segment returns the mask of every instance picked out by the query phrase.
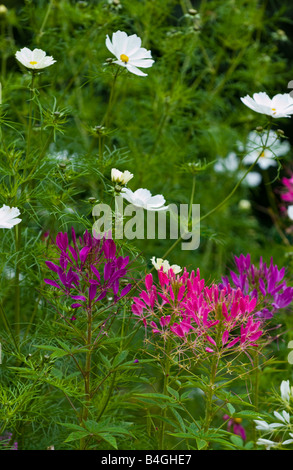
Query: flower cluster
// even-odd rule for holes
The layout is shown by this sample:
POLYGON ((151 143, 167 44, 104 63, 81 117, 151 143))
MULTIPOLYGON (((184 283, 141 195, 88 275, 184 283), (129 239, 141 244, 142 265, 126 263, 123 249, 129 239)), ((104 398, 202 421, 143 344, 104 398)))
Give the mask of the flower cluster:
POLYGON ((145 288, 138 297, 134 297, 134 302, 132 306, 132 311, 134 315, 138 316, 145 326, 150 328, 154 334, 158 334, 165 338, 169 336, 189 344, 193 350, 203 349, 209 353, 227 352, 233 347, 244 350, 251 346, 258 346, 257 340, 262 336, 261 321, 255 320, 254 315, 256 304, 256 298, 250 299, 248 295, 244 295, 240 289, 235 290, 228 285, 224 289, 214 284, 210 286, 205 286, 205 280, 200 278, 200 271, 188 273, 185 267, 183 275, 175 274, 171 268, 165 273, 162 266, 158 272, 159 284, 155 286, 152 274, 147 274, 145 278, 145 288))
POLYGON ((85 309, 91 309, 95 303, 105 298, 108 293, 112 295, 115 303, 129 292, 132 284, 128 283, 124 288, 120 289, 120 281, 126 276, 129 257, 118 256, 116 245, 112 239, 95 239, 87 230, 83 236, 77 239, 74 229, 72 229, 72 244, 69 245, 68 234, 60 232, 56 238, 56 247, 60 253, 59 262, 58 264, 46 260, 46 266, 57 275, 52 279, 44 279, 46 283, 60 290, 62 294, 68 297, 74 301, 71 307, 75 309, 82 307, 85 309))
POLYGON ((250 298, 257 300, 258 308, 257 316, 263 319, 268 319, 272 318, 277 310, 287 307, 293 301, 293 287, 289 287, 284 280, 285 272, 285 268, 278 269, 278 266, 273 264, 272 257, 269 266, 260 258, 259 268, 252 264, 250 255, 244 256, 242 253, 239 257, 235 256, 235 262, 238 272, 230 271, 230 278, 227 276, 222 278, 222 282, 219 287, 227 288, 232 282, 237 290, 240 289, 244 295, 249 295, 250 298))

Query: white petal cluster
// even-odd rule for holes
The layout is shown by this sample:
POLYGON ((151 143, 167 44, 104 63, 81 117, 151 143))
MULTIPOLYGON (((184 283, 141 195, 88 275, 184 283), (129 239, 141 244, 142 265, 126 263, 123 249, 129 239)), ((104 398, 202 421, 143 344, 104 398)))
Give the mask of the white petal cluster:
POLYGON ((10 208, 9 206, 3 205, 0 209, 0 228, 6 228, 10 229, 14 226, 21 222, 22 219, 21 219, 17 217, 21 214, 20 213, 19 209, 14 207, 10 208))
POLYGON ((51 56, 47 56, 43 50, 39 49, 30 50, 29 48, 25 47, 16 52, 15 56, 18 61, 27 68, 34 70, 37 70, 45 68, 57 62, 51 56))
POLYGON ((123 188, 121 192, 121 196, 134 206, 138 208, 142 208, 151 211, 158 211, 167 210, 169 206, 165 206, 165 198, 161 195, 157 195, 153 196, 149 190, 142 188, 140 188, 133 192, 128 188, 123 188))
POLYGON ((112 34, 112 42, 107 34, 106 45, 108 49, 117 59, 114 63, 127 68, 128 71, 136 75, 143 76, 147 76, 147 74, 141 71, 140 68, 148 68, 152 66, 154 62, 151 55, 151 51, 141 47, 141 39, 135 34, 129 36, 124 32, 119 30, 112 34))
POLYGON ((261 151, 261 155, 258 160, 257 163, 261 169, 265 170, 271 166, 276 166, 277 164, 276 157, 281 157, 287 154, 290 149, 290 145, 288 141, 283 141, 281 142, 276 132, 270 131, 268 135, 266 133, 263 135, 255 131, 251 131, 248 136, 246 145, 245 150, 247 153, 243 160, 244 164, 250 165, 255 162, 261 151), (263 151, 262 149, 265 144, 265 148, 263 151))
POLYGON ((240 98, 243 103, 244 104, 255 112, 267 115, 276 118, 290 117, 293 113, 293 99, 289 93, 275 95, 272 99, 264 92, 254 93, 252 98, 248 95, 240 98))
POLYGON ((175 264, 174 265, 170 265, 168 260, 165 260, 161 258, 157 258, 153 257, 152 256, 151 261, 156 270, 161 270, 161 266, 163 268, 163 272, 166 273, 168 273, 171 268, 174 274, 178 274, 182 269, 181 267, 175 264))
POLYGON ((122 172, 115 168, 112 168, 111 173, 111 180, 116 183, 120 184, 125 185, 133 178, 133 174, 126 170, 123 172, 122 172))

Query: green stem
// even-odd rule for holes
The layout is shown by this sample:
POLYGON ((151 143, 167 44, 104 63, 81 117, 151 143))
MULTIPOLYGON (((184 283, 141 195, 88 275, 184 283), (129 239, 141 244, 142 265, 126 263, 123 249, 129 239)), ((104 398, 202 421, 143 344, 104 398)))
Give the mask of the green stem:
POLYGON ((15 276, 15 329, 16 339, 19 343, 20 327, 20 319, 21 303, 20 296, 21 298, 20 281, 20 263, 21 241, 21 224, 17 224, 15 227, 15 243, 17 256, 15 276))
POLYGON ((29 104, 29 119, 28 124, 27 141, 26 156, 28 159, 29 154, 31 141, 32 127, 33 118, 32 115, 32 110, 34 95, 35 72, 33 69, 32 74, 32 78, 30 86, 31 96, 29 104))
MULTIPOLYGON (((255 368, 254 376, 253 391, 253 397, 254 411, 258 413, 258 407, 259 387, 259 374, 260 370, 259 365, 259 360, 258 351, 255 351, 255 356, 254 360, 255 368)), ((256 432, 256 428, 257 427, 253 426, 253 439, 255 446, 256 444, 256 439, 257 441, 256 432)))
POLYGON ((44 29, 48 19, 51 9, 53 5, 53 1, 55 0, 50 0, 46 13, 39 32, 36 39, 36 42, 39 43, 39 41, 43 34, 44 29))
MULTIPOLYGON (((171 345, 170 339, 168 342, 167 340, 167 345, 165 353, 164 373, 163 390, 163 394, 166 395, 168 394, 168 385, 169 381, 170 369, 171 364, 169 356, 171 345)), ((160 439, 160 443, 159 450, 164 450, 165 427, 165 419, 167 415, 167 407, 165 406, 162 411, 162 418, 163 418, 161 426, 160 439)))
POLYGON ((213 397, 215 390, 215 382, 217 370, 218 360, 216 355, 214 355, 212 359, 211 371, 210 376, 210 381, 208 389, 206 396, 205 415, 204 426, 204 432, 208 432, 212 418, 213 415, 212 410, 212 403, 213 397))
MULTIPOLYGON (((88 416, 91 397, 90 386, 91 388, 91 361, 92 347, 91 343, 92 339, 92 310, 90 305, 88 311, 87 330, 86 345, 87 349, 86 356, 85 369, 82 374, 84 381, 84 385, 85 403, 82 410, 81 422, 85 422, 87 420, 88 416)), ((85 440, 83 437, 80 441, 80 449, 85 449, 85 440)))

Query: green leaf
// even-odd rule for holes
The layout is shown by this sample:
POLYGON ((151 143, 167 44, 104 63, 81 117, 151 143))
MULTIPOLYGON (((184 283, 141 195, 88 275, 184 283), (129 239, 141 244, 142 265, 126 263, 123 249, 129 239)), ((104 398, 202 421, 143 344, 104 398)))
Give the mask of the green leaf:
POLYGON ((233 416, 236 410, 235 409, 230 403, 227 403, 227 406, 230 416, 233 416))
POLYGON ((207 444, 208 443, 204 440, 199 438, 195 438, 198 450, 200 450, 204 448, 207 444))
POLYGON ((116 438, 113 435, 105 433, 105 434, 100 433, 99 436, 100 437, 107 442, 116 449, 118 449, 117 444, 116 438))
POLYGON ((88 436, 89 435, 88 431, 82 430, 84 431, 77 431, 70 433, 68 437, 66 438, 64 442, 69 442, 82 439, 83 438, 88 436))
POLYGON ((243 441, 241 437, 233 434, 233 435, 230 436, 230 438, 231 442, 237 446, 238 447, 243 448, 243 441))
POLYGON ((127 355, 128 355, 128 351, 126 350, 123 351, 115 357, 112 365, 113 368, 117 366, 126 359, 127 355))
POLYGON ((180 399, 179 393, 175 390, 168 386, 167 385, 167 389, 170 394, 175 397, 175 398, 178 402, 180 399))

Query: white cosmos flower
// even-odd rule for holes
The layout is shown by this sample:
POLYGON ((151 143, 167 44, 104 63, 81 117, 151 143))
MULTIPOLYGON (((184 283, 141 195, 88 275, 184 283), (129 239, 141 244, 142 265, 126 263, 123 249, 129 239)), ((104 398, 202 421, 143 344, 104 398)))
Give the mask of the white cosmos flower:
POLYGON ((293 99, 289 93, 275 95, 272 99, 264 92, 254 93, 252 98, 248 95, 240 98, 243 103, 248 107, 254 111, 263 114, 271 116, 274 118, 290 117, 291 114, 293 114, 293 99))
POLYGON ((247 141, 245 148, 245 151, 248 152, 244 158, 243 161, 244 164, 251 165, 258 157, 261 151, 261 155, 258 160, 257 163, 261 169, 265 170, 271 166, 275 166, 278 164, 274 157, 280 157, 286 155, 290 149, 290 145, 288 141, 283 141, 281 142, 276 132, 270 131, 268 136, 265 134, 261 134, 255 131, 251 131, 248 136, 247 141), (266 147, 263 151, 262 148, 265 145, 266 147))
POLYGON ((293 205, 289 205, 287 208, 287 214, 290 219, 293 220, 293 205))
MULTIPOLYGON (((239 168, 240 161, 235 152, 231 152, 225 157, 227 158, 222 158, 217 161, 214 166, 214 170, 218 173, 237 173, 238 180, 244 176, 244 172, 238 170, 239 168)), ((259 185, 263 177, 257 172, 249 172, 243 181, 243 183, 250 187, 255 187, 259 185)))
POLYGON ((18 218, 17 218, 20 214, 20 213, 19 209, 14 207, 10 208, 9 206, 3 205, 0 209, 0 228, 6 228, 10 229, 14 226, 21 222, 22 219, 18 218))
POLYGON ((168 273, 168 272, 171 268, 174 274, 178 274, 182 269, 180 266, 176 265, 170 265, 168 261, 161 258, 157 258, 153 257, 152 256, 151 261, 156 270, 160 271, 159 270, 163 267, 163 272, 168 273))
POLYGON ((165 202, 165 198, 161 195, 157 195, 153 196, 149 190, 142 188, 138 189, 134 192, 127 188, 123 188, 121 192, 121 196, 134 206, 140 208, 152 211, 158 211, 167 210, 169 206, 164 206, 165 202))
POLYGON ((106 41, 106 45, 108 49, 117 59, 114 63, 127 68, 128 71, 134 74, 141 76, 146 76, 147 74, 143 73, 138 67, 146 68, 151 67, 154 62, 151 56, 151 52, 146 49, 141 47, 141 39, 135 34, 129 36, 124 32, 119 30, 112 34, 112 42, 107 34, 106 41))
POLYGON ((21 64, 30 69, 37 70, 45 68, 51 65, 57 61, 50 56, 46 56, 46 52, 40 49, 36 49, 32 50, 26 47, 16 52, 15 57, 21 64))
POLYGON ((126 170, 123 172, 122 172, 115 168, 112 168, 111 173, 111 180, 116 183, 125 185, 133 178, 133 174, 126 170))

